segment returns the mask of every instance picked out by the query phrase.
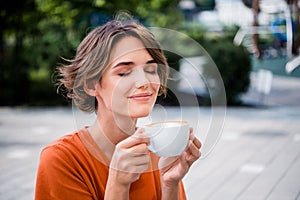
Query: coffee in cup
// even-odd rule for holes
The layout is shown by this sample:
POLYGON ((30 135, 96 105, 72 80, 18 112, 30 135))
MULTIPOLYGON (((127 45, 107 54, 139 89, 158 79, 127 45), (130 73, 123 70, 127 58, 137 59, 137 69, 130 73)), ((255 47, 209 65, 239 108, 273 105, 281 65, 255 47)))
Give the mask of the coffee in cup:
POLYGON ((168 157, 177 156, 182 154, 186 147, 188 143, 189 137, 189 124, 185 121, 167 121, 165 122, 159 122, 145 125, 145 133, 150 139, 149 150, 159 156, 168 157))

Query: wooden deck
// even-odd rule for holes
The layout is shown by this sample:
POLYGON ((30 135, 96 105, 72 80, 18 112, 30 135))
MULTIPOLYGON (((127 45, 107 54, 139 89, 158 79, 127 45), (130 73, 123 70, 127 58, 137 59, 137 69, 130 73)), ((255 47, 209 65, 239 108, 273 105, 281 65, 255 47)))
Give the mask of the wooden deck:
POLYGON ((184 179, 189 199, 194 200, 204 199, 213 200, 225 199, 232 200, 236 199, 240 200, 263 200, 267 199, 274 200, 296 200, 300 199, 300 115, 300 109, 290 110, 283 109, 243 110, 229 110, 227 115, 223 133, 219 141, 210 155, 196 163, 193 167, 188 176, 184 179))

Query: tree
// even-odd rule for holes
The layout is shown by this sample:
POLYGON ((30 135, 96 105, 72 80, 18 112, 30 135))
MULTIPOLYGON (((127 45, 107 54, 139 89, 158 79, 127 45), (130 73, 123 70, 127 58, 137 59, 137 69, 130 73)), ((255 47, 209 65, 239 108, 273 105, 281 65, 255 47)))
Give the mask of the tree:
POLYGON ((30 64, 26 56, 26 52, 23 51, 27 35, 31 35, 37 32, 36 26, 32 26, 32 21, 38 21, 39 17, 39 13, 35 12, 35 4, 34 0, 30 0, 24 1, 19 0, 15 1, 1 1, 0 12, 1 27, 0 30, 0 67, 1 71, 0 76, 1 93, 0 100, 1 105, 8 103, 14 105, 22 103, 24 100, 29 98, 28 87, 29 89, 29 80, 28 73, 30 64))
POLYGON ((0 30, 0 83, 2 88, 0 95, 0 105, 41 104, 56 104, 58 99, 52 78, 57 64, 63 60, 59 57, 71 58, 74 54, 77 46, 81 40, 91 28, 102 24, 113 17, 116 12, 120 10, 128 10, 131 14, 150 26, 174 27, 179 24, 183 18, 177 5, 179 0, 157 0, 141 1, 137 0, 119 1, 113 0, 109 1, 103 0, 71 0, 67 1, 55 0, 11 0, 9 1, 1 1, 0 10, 1 29, 0 30))

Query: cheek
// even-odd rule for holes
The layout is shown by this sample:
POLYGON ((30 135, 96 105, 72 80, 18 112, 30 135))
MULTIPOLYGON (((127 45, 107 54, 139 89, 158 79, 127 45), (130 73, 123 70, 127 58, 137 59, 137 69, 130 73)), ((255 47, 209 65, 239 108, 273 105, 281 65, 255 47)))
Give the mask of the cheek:
POLYGON ((158 93, 160 86, 160 80, 158 76, 157 75, 154 79, 153 77, 153 80, 151 80, 153 90, 157 91, 155 92, 158 93))
POLYGON ((122 78, 117 78, 109 77, 104 80, 103 81, 102 88, 106 96, 106 97, 115 98, 115 96, 119 96, 120 94, 124 93, 125 89, 129 87, 129 82, 122 78))
POLYGON ((119 79, 119 80, 115 82, 114 87, 115 88, 112 88, 116 94, 117 95, 122 95, 126 94, 126 92, 130 91, 133 87, 134 85, 132 79, 128 78, 123 78, 119 79))
POLYGON ((120 99, 120 91, 124 90, 121 88, 122 84, 120 84, 119 85, 118 80, 114 80, 110 78, 106 77, 102 79, 100 85, 98 89, 98 94, 100 101, 101 99, 100 104, 101 102, 105 105, 104 106, 110 109, 119 101, 115 101, 115 100, 120 99))
POLYGON ((110 92, 111 100, 113 106, 119 107, 119 105, 123 105, 124 106, 127 101, 128 92, 133 88, 132 84, 130 80, 122 79, 120 79, 113 84, 113 87, 110 88, 110 92))

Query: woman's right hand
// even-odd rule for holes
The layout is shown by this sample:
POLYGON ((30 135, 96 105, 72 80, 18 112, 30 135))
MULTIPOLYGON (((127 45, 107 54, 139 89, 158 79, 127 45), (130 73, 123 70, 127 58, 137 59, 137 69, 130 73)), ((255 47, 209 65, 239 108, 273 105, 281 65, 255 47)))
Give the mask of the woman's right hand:
MULTIPOLYGON (((110 165, 108 181, 107 187, 109 187, 109 183, 113 184, 113 189, 115 193, 118 192, 122 193, 121 190, 129 192, 130 184, 138 180, 141 174, 148 169, 148 165, 150 158, 148 148, 149 138, 145 137, 143 129, 138 129, 133 135, 118 143, 115 148, 110 165)), ((107 191, 111 188, 106 188, 107 191)))

